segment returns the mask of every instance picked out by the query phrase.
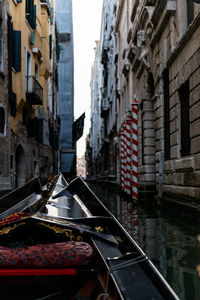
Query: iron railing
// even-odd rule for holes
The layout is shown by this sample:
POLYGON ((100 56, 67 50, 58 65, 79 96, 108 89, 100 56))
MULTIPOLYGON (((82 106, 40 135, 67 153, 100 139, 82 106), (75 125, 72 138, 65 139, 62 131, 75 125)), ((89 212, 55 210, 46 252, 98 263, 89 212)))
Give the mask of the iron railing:
POLYGON ((34 76, 28 76, 27 74, 26 79, 26 90, 27 100, 33 104, 42 104, 43 102, 43 89, 41 85, 39 83, 34 76))

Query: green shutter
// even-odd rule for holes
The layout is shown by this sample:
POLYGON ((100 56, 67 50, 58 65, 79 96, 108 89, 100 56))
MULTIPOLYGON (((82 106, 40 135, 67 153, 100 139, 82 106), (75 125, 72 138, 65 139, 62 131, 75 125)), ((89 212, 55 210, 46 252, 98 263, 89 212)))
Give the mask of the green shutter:
POLYGON ((32 29, 36 29, 36 5, 33 6, 32 20, 31 25, 32 29))
POLYGON ((29 20, 31 13, 31 8, 32 0, 26 0, 26 16, 27 20, 29 20))
POLYGON ((21 31, 12 30, 12 66, 15 70, 16 72, 21 71, 21 31))
POLYGON ((32 28, 32 29, 36 29, 36 5, 34 5, 34 0, 26 0, 26 18, 32 28))
POLYGON ((30 26, 33 28, 31 29, 36 29, 36 6, 32 4, 35 2, 32 2, 31 5, 30 16, 29 21, 28 19, 30 26))
POLYGON ((31 32, 30 39, 30 44, 33 45, 34 45, 34 32, 31 32))

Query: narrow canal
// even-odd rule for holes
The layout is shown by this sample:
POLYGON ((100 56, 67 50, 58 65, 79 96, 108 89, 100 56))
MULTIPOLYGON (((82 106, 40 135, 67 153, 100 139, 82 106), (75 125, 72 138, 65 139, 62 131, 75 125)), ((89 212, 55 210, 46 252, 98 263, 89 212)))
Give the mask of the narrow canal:
POLYGON ((200 300, 200 279, 197 273, 197 269, 200 264, 200 240, 198 243, 198 239, 200 232, 200 228, 197 224, 197 220, 187 220, 183 217, 171 212, 169 213, 158 207, 152 207, 152 205, 135 205, 123 195, 115 190, 110 186, 103 184, 90 184, 89 185, 99 198, 117 218, 132 237, 136 240, 139 245, 160 271, 177 294, 181 300, 200 300))

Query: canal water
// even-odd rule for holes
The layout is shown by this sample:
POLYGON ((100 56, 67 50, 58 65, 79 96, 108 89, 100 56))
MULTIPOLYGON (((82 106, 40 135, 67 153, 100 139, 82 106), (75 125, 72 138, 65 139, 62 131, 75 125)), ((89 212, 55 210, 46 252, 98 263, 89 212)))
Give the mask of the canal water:
POLYGON ((108 185, 102 184, 89 184, 91 188, 99 198, 116 217, 127 231, 136 241, 142 249, 152 261, 172 287, 181 300, 200 300, 200 277, 198 277, 197 269, 200 268, 200 226, 197 220, 187 219, 172 212, 167 212, 158 207, 150 205, 135 205, 125 196, 108 185))

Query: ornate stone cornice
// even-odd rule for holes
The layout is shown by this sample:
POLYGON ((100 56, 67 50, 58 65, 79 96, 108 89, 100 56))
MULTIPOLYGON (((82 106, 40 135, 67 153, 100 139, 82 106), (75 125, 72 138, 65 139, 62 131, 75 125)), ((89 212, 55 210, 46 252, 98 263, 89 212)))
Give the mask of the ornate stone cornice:
POLYGON ((200 13, 199 13, 193 22, 188 28, 186 32, 181 39, 172 53, 166 64, 168 68, 169 67, 170 67, 182 50, 198 28, 199 28, 200 24, 200 13))
POLYGON ((176 2, 174 1, 168 1, 163 1, 163 3, 165 2, 165 7, 162 7, 162 10, 160 10, 160 14, 158 20, 156 17, 156 25, 155 22, 155 14, 154 16, 155 10, 154 12, 151 20, 154 25, 155 30, 156 28, 156 33, 154 34, 150 44, 150 47, 153 49, 160 38, 165 28, 168 21, 169 17, 175 14, 176 10, 176 2))

